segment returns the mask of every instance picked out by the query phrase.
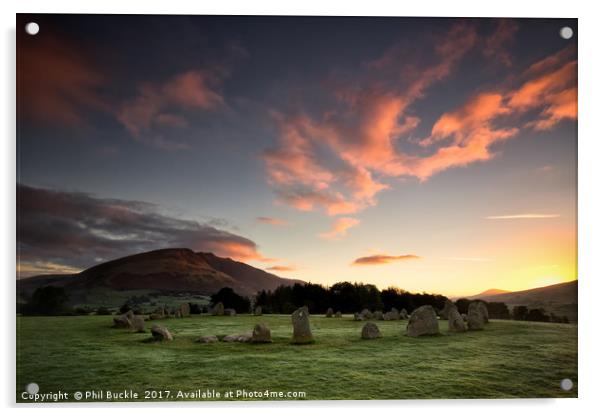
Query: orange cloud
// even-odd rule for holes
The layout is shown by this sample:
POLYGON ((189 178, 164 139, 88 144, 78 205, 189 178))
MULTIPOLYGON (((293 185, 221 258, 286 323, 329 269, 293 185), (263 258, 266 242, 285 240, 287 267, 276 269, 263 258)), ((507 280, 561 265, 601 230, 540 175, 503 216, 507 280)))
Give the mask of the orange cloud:
POLYGON ((394 256, 383 254, 378 254, 365 257, 361 257, 355 260, 351 265, 374 265, 387 264, 391 262, 398 261, 404 261, 411 260, 420 259, 420 257, 412 254, 394 256))
POLYGON ((260 216, 256 218, 257 221, 261 223, 266 224, 278 226, 289 225, 287 224, 289 223, 284 220, 277 218, 260 216))
POLYGON ((268 267, 266 270, 281 272, 287 272, 294 271, 298 270, 298 268, 294 266, 289 266, 275 265, 277 266, 268 267))
POLYGON ((323 239, 337 239, 346 236, 347 230, 353 227, 359 225, 360 221, 354 218, 348 217, 337 218, 333 224, 330 230, 327 232, 319 234, 319 237, 323 239))
POLYGON ((264 257, 258 250, 256 244, 250 244, 246 241, 242 242, 230 241, 224 240, 222 241, 204 242, 203 249, 210 251, 219 256, 224 257, 229 257, 235 260, 246 262, 247 261, 273 262, 275 259, 264 257))

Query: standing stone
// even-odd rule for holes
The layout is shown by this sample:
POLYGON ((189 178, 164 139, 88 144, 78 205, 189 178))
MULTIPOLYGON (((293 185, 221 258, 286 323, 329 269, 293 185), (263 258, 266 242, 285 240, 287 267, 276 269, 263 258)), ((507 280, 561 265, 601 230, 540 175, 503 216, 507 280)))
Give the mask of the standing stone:
POLYGON ((342 315, 341 311, 337 311, 335 315, 335 318, 341 318, 342 316, 342 315))
POLYGON ((362 339, 372 339, 381 338, 382 336, 378 327, 375 323, 369 322, 367 323, 366 323, 362 329, 361 336, 362 339))
MULTIPOLYGON (((116 328, 132 328, 132 324, 131 320, 127 314, 124 314, 113 318, 114 326, 116 328)), ((133 315, 132 313, 132 317, 133 319, 133 315)))
POLYGON ((404 320, 408 319, 408 314, 405 308, 404 308, 399 312, 400 318, 400 319, 404 320))
POLYGON ((448 323, 448 327, 449 331, 458 332, 463 332, 467 330, 466 325, 463 318, 460 314, 455 306, 449 310, 447 314, 448 323))
POLYGON ((189 317, 190 315, 190 307, 189 303, 182 303, 179 308, 179 310, 181 317, 189 317))
POLYGON ((212 336, 201 336, 197 341, 200 343, 213 343, 218 342, 218 338, 216 336, 210 335, 212 336))
POLYGON ((452 300, 446 299, 444 306, 445 307, 441 310, 440 315, 442 319, 448 319, 448 315, 450 311, 454 308, 455 308, 455 304, 451 301, 452 300))
POLYGON ((264 324, 260 323, 261 324, 256 324, 253 330, 251 338, 251 343, 270 343, 272 342, 270 329, 264 324))
POLYGON ((145 322, 143 317, 139 315, 137 315, 131 320, 132 328, 135 332, 137 332, 141 333, 145 332, 145 322))
POLYGON ((361 313, 362 316, 367 320, 372 319, 373 316, 372 312, 367 309, 363 309, 361 313))
POLYGON ((375 311, 373 314, 373 319, 378 320, 383 320, 383 315, 382 311, 375 311))
POLYGON ((476 303, 478 308, 481 312, 482 316, 483 314, 485 324, 489 322, 489 316, 487 306, 485 302, 481 301, 477 301, 473 302, 476 303))
POLYGON ((326 316, 327 318, 331 318, 333 316, 334 312, 332 308, 328 308, 326 312, 326 316))
POLYGON ((358 312, 354 313, 354 321, 362 321, 366 318, 363 317, 365 316, 360 313, 356 313, 358 312))
POLYGON ((220 302, 218 302, 213 308, 212 315, 217 316, 223 316, 224 314, 224 307, 222 303, 220 302))
POLYGON ((236 313, 235 309, 230 308, 226 308, 228 309, 225 309, 223 314, 226 316, 235 316, 236 314, 236 313))
POLYGON ((315 342, 311 331, 310 325, 308 308, 305 305, 292 313, 293 334, 292 343, 297 344, 305 344, 315 342))
POLYGON ((182 318, 182 315, 180 310, 177 310, 175 313, 175 318, 182 318))
POLYGON ((223 343, 224 342, 240 342, 245 343, 250 341, 253 334, 247 333, 244 334, 240 334, 228 335, 222 338, 223 343))
POLYGON ((407 335, 413 337, 425 335, 434 335, 439 333, 439 326, 436 314, 434 308, 430 305, 424 305, 414 310, 411 315, 407 327, 407 335))
POLYGON ((167 328, 160 325, 152 325, 151 332, 154 340, 159 341, 172 341, 173 337, 170 332, 167 328))
POLYGON ((260 306, 256 306, 254 311, 254 315, 257 316, 261 316, 262 314, 262 307, 260 306))
POLYGON ((393 320, 393 317, 392 312, 386 312, 383 316, 383 320, 385 321, 389 321, 393 320))
POLYGON ((467 322, 469 330, 480 330, 484 329, 485 321, 485 317, 483 313, 482 309, 477 302, 471 302, 468 307, 467 322))

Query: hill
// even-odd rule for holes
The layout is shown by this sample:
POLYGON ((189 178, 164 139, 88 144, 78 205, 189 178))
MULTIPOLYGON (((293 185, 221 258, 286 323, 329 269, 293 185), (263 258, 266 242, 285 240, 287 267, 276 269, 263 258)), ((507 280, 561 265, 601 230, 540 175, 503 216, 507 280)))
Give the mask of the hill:
POLYGON ((18 293, 22 296, 30 294, 38 287, 49 285, 64 287, 74 302, 85 302, 102 293, 106 299, 107 294, 118 292, 138 292, 193 293, 201 295, 211 295, 223 287, 231 287, 238 293, 250 296, 263 289, 270 290, 282 285, 291 285, 301 280, 286 279, 231 259, 218 257, 211 253, 197 253, 189 249, 176 248, 151 251, 121 258, 97 265, 76 274, 64 275, 43 275, 17 280, 18 293))
POLYGON ((578 280, 520 291, 500 293, 494 293, 486 294, 491 291, 486 291, 480 294, 468 297, 468 299, 479 299, 491 302, 503 302, 507 304, 510 309, 514 306, 523 305, 532 308, 544 308, 547 312, 552 312, 558 315, 566 315, 572 320, 577 320, 578 286, 578 280))

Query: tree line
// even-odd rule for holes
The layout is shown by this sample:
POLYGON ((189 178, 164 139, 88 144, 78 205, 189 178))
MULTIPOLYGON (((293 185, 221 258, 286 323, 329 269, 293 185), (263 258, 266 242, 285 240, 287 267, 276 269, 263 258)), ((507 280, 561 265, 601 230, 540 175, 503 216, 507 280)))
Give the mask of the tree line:
MULTIPOLYGON (((260 290, 253 299, 237 294, 232 288, 224 287, 212 295, 210 307, 196 303, 190 303, 191 314, 209 313, 211 307, 221 302, 225 308, 235 309, 237 313, 250 313, 255 306, 261 306, 263 313, 289 314, 301 306, 307 306, 311 314, 325 314, 328 308, 345 313, 352 313, 367 309, 373 311, 388 311, 394 308, 398 310, 404 309, 409 313, 422 305, 431 305, 437 310, 442 310, 448 298, 440 294, 412 293, 395 287, 391 287, 381 290, 371 284, 340 282, 329 287, 311 283, 301 284, 297 283, 291 286, 280 286, 273 290, 260 290)), ((105 307, 95 309, 83 307, 73 308, 68 306, 69 298, 63 287, 45 286, 35 290, 27 302, 17 305, 17 311, 23 315, 84 315, 94 313, 107 316, 112 311, 105 307)), ((548 314, 543 308, 529 308, 525 306, 514 306, 511 312, 504 302, 485 302, 491 319, 510 319, 526 321, 569 323, 567 316, 558 316, 553 313, 548 314)), ((145 296, 131 297, 119 309, 120 314, 132 310, 140 314, 146 313, 141 305, 148 300, 145 296)), ((460 313, 467 313, 471 300, 462 297, 454 302, 460 313)))

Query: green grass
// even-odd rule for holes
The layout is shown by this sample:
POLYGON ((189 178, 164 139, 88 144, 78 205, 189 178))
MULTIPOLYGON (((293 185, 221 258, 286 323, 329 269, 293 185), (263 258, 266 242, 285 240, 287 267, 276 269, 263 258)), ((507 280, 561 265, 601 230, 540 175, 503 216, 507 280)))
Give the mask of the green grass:
POLYGON ((133 389, 141 394, 148 389, 183 391, 205 390, 228 391, 303 391, 309 400, 341 399, 501 398, 577 397, 577 325, 504 321, 492 321, 483 332, 448 333, 446 321, 440 321, 442 336, 412 338, 404 336, 406 321, 377 321, 383 335, 381 339, 366 341, 359 338, 363 322, 354 322, 348 315, 340 319, 311 316, 311 323, 316 343, 298 346, 289 344, 292 331, 290 316, 279 315, 219 317, 204 316, 158 321, 172 331, 176 340, 166 343, 144 342, 151 336, 111 328, 112 316, 46 317, 17 317, 17 401, 21 401, 21 393, 28 382, 40 384, 40 392, 103 390, 119 391, 133 389), (256 322, 265 322, 272 330, 273 343, 260 345, 233 343, 200 344, 193 341, 201 335, 220 335, 250 331, 256 322), (558 387, 562 378, 570 378, 574 383, 574 389, 566 393, 558 387))

